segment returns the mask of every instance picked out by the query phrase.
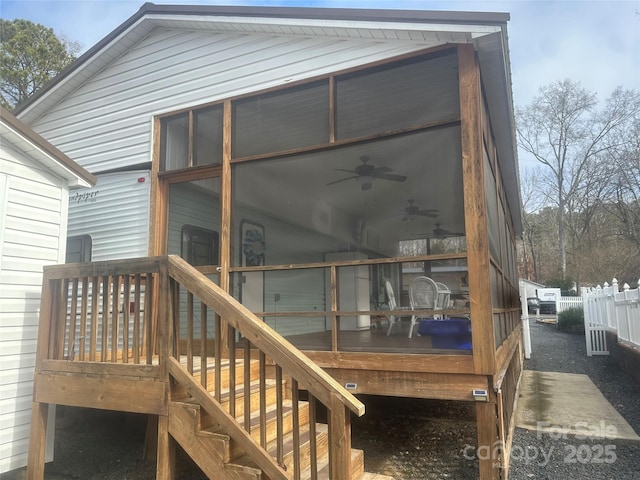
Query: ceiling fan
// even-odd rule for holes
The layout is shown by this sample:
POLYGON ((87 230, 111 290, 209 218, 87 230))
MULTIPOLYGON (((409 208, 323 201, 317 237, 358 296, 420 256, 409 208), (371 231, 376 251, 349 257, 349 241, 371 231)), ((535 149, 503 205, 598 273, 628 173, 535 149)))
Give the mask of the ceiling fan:
POLYGON ((328 183, 327 186, 354 179, 360 184, 362 191, 372 189, 372 183, 374 179, 381 179, 399 182, 403 182, 408 178, 402 175, 390 174, 390 172, 394 170, 386 166, 378 167, 368 164, 369 156, 360 156, 362 164, 356 166, 353 170, 341 169, 334 169, 334 170, 353 174, 353 175, 339 180, 328 183))
POLYGON ((425 235, 429 238, 444 239, 451 237, 460 237, 465 236, 465 233, 455 232, 450 231, 442 228, 440 223, 436 223, 432 234, 425 235))
POLYGON ((407 199, 408 204, 409 205, 400 210, 403 216, 401 221, 413 220, 416 216, 420 216, 434 218, 438 216, 439 212, 437 209, 422 209, 415 205, 415 199, 407 199))

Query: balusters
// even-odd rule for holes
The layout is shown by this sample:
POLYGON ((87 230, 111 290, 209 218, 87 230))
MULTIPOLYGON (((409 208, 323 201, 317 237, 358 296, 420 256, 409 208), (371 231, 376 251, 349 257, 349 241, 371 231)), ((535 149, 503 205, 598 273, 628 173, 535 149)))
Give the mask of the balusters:
POLYGON ((266 435, 267 431, 266 422, 266 356, 264 352, 260 351, 259 354, 259 397, 260 406, 259 404, 260 412, 260 445, 265 449, 267 444, 266 435))
POLYGON ((250 435, 251 431, 251 354, 251 345, 246 336, 243 340, 243 364, 244 386, 244 428, 250 435))
POLYGON ((108 343, 108 316, 109 308, 110 276, 102 276, 102 318, 101 355, 101 361, 104 362, 107 360, 108 343))
POLYGON ((57 293, 58 300, 57 305, 57 316, 58 322, 56 336, 57 340, 54 345, 53 350, 53 358, 58 359, 62 358, 64 355, 64 348, 66 325, 66 318, 68 301, 69 279, 64 279, 62 282, 62 288, 57 293))
POLYGON ((134 276, 134 303, 133 336, 133 360, 135 364, 140 364, 140 352, 141 348, 140 335, 140 314, 141 310, 140 306, 141 302, 141 276, 139 273, 134 276))
POLYGON ((194 324, 194 296, 191 292, 187 292, 187 318, 186 345, 187 369, 190 374, 193 374, 193 346, 194 324))
POLYGON ((229 413, 232 417, 236 418, 236 354, 234 346, 235 336, 235 330, 231 325, 227 325, 228 329, 228 340, 227 344, 229 347, 229 384, 228 388, 229 392, 229 413))
POLYGON ((153 320, 155 315, 154 310, 154 297, 159 294, 155 291, 155 284, 154 275, 151 273, 147 273, 145 279, 145 297, 144 322, 146 334, 145 335, 145 340, 146 364, 151 365, 152 364, 155 341, 155 334, 153 320))
POLYGON ((112 289, 110 293, 112 298, 112 308, 110 316, 105 316, 105 318, 110 318, 111 334, 111 362, 117 362, 118 352, 118 341, 119 313, 120 309, 119 305, 120 295, 120 276, 113 276, 112 289))
POLYGON ((180 286, 176 281, 173 291, 174 298, 173 305, 174 303, 173 314, 173 325, 169 328, 173 328, 174 335, 173 356, 177 359, 179 363, 181 359, 180 342, 181 334, 180 330, 181 320, 180 295, 180 286))
POLYGON ((318 480, 317 449, 316 417, 317 409, 317 403, 315 398, 309 391, 308 395, 309 413, 309 427, 310 449, 310 454, 311 462, 310 466, 311 474, 311 480, 318 480))
POLYGON ((88 285, 89 281, 88 277, 83 277, 81 280, 81 290, 82 292, 80 317, 81 321, 80 328, 80 335, 78 343, 78 361, 85 361, 86 351, 87 324, 88 320, 87 316, 88 312, 88 303, 89 287, 88 285))
POLYGON ((208 383, 208 376, 207 359, 208 355, 207 340, 207 305, 201 302, 201 317, 200 340, 200 363, 201 373, 201 384, 206 390, 208 383))
POLYGON ((216 314, 215 317, 215 362, 214 366, 215 372, 214 378, 215 384, 215 397, 217 402, 221 404, 221 397, 222 381, 221 377, 222 365, 222 321, 220 315, 216 314))
MULTIPOLYGON (((301 454, 300 453, 300 428, 299 405, 299 397, 298 382, 293 378, 291 379, 292 413, 293 435, 293 452, 294 478, 299 479, 301 474, 300 461, 301 454)), ((310 443, 314 440, 310 438, 310 443)))
POLYGON ((128 363, 129 357, 129 342, 130 320, 130 314, 131 304, 130 299, 131 293, 130 276, 126 274, 123 278, 123 295, 122 310, 123 314, 122 343, 123 343, 122 350, 122 359, 123 363, 128 363))
POLYGON ((78 281, 75 277, 71 282, 71 296, 70 300, 71 300, 69 320, 69 329, 67 351, 67 359, 73 362, 75 354, 75 334, 77 314, 78 281))
POLYGON ((283 420, 283 389, 282 368, 278 365, 276 365, 276 403, 277 415, 276 419, 277 453, 277 463, 284 466, 283 456, 284 458, 284 450, 283 439, 284 435, 283 420))
POLYGON ((98 310, 100 285, 98 276, 92 276, 91 301, 91 316, 90 325, 91 323, 90 336, 89 359, 91 361, 97 361, 97 350, 98 328, 98 318, 99 312, 98 310))

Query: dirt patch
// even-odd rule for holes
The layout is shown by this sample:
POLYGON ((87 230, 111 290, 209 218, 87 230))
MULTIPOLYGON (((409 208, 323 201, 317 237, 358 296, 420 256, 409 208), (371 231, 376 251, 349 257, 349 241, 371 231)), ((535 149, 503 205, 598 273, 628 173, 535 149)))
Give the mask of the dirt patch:
MULTIPOLYGON (((352 419, 352 446, 365 451, 365 469, 370 472, 386 474, 398 480, 418 480, 441 479, 474 480, 478 478, 477 461, 467 459, 465 447, 476 444, 475 409, 473 403, 366 396, 362 396, 368 412, 362 417, 352 419)), ((143 459, 146 416, 126 413, 66 407, 58 407, 59 412, 56 424, 55 461, 46 465, 45 480, 149 480, 155 478, 155 461, 143 459)), ((177 456, 177 480, 198 480, 207 478, 179 448, 177 456)), ((3 480, 19 478, 14 472, 14 477, 2 476, 3 480)))

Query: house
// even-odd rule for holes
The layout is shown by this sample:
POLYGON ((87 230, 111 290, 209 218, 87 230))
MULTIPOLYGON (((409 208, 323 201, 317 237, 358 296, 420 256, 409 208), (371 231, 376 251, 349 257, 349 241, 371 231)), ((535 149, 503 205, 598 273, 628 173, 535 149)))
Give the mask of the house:
MULTIPOLYGON (((158 478, 171 478, 176 441, 210 477, 223 478, 230 469, 277 478, 304 478, 304 469, 321 470, 316 449, 322 443, 332 452, 326 466, 335 478, 359 478, 362 458, 350 449, 349 415, 365 412, 355 393, 476 402, 478 445, 494 453, 478 459, 481 480, 506 477, 523 354, 515 243, 522 230, 507 31, 508 14, 456 12, 156 5, 148 3, 17 110, 20 118, 98 177, 149 169, 149 201, 130 204, 147 211, 147 257, 141 258, 123 243, 118 258, 45 269, 43 321, 37 359, 30 478, 41 478, 44 416, 52 403, 148 413, 157 429, 158 478), (436 302, 410 311, 413 278, 427 276, 440 285, 436 302), (328 407, 328 440, 316 443, 313 416, 316 401, 328 407), (266 391, 272 381, 277 385, 273 418, 292 417, 269 430, 266 391), (220 447, 202 433, 213 427, 225 439, 220 447)), ((73 234, 80 253, 101 248, 94 222, 84 222, 79 206, 73 234)), ((126 213, 121 205, 97 214, 111 227, 126 213)))
MULTIPOLYGON (((96 181, 93 176, 15 117, 6 109, 0 107, 0 406, 0 474, 26 466, 30 423, 39 308, 43 266, 64 262, 69 192, 91 186, 96 181)), ((48 443, 47 460, 53 456, 53 435, 48 443)), ((49 421, 54 421, 53 409, 49 421)))

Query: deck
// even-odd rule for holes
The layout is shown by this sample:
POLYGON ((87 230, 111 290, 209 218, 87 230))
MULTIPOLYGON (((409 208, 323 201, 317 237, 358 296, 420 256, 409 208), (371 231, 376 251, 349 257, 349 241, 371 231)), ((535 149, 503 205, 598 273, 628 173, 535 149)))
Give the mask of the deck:
MULTIPOLYGON (((361 352, 407 354, 423 355, 428 354, 440 354, 471 355, 471 350, 434 348, 431 337, 413 334, 412 338, 408 338, 407 331, 408 325, 403 325, 403 329, 395 327, 391 335, 387 336, 387 328, 375 328, 359 331, 343 331, 339 333, 338 338, 339 351, 348 352, 361 352)), ((288 336, 287 340, 302 351, 331 351, 332 332, 327 331, 311 334, 288 336)))
POLYGON ((485 434, 489 443, 506 438, 520 367, 520 332, 518 328, 496 352, 496 359, 506 367, 498 378, 475 372, 472 350, 433 348, 432 337, 416 335, 408 339, 407 326, 395 327, 389 336, 386 326, 359 331, 321 332, 284 338, 234 298, 180 258, 171 256, 86 264, 73 264, 45 267, 38 339, 28 479, 43 479, 48 405, 55 404, 148 414, 157 418, 158 479, 171 480, 174 474, 176 440, 210 478, 224 478, 229 469, 243 474, 228 478, 293 480, 311 478, 334 478, 360 480, 365 477, 362 453, 351 449, 350 417, 364 414, 364 405, 352 395, 356 393, 472 401, 474 389, 486 391, 486 400, 477 403, 479 436, 485 434), (314 421, 317 411, 326 412, 328 427, 314 421))
POLYGON ((42 295, 27 477, 34 480, 43 479, 48 407, 53 404, 150 414, 157 418, 157 479, 172 480, 175 472, 175 448, 178 443, 209 478, 256 480, 260 478, 288 480, 330 478, 367 479, 362 452, 351 448, 350 414, 363 415, 365 406, 336 381, 234 299, 183 260, 172 256, 120 261, 45 267, 42 295), (326 426, 316 419, 317 408, 326 411, 326 426), (243 340, 234 348, 229 348, 237 337, 243 340))

